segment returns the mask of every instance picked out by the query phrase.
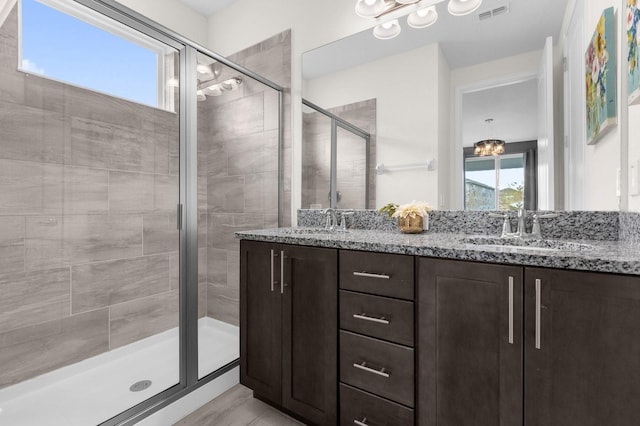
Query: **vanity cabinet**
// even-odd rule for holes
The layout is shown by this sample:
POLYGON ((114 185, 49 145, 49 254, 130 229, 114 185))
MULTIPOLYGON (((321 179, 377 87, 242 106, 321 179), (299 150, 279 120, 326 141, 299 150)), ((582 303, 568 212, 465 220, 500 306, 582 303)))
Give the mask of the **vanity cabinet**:
POLYGON ((525 268, 525 422, 526 426, 569 425, 591 426, 602 425, 630 426, 639 424, 638 402, 640 398, 640 277, 634 276, 534 268, 525 268))
POLYGON ((523 269, 519 267, 429 258, 417 258, 417 294, 418 364, 417 393, 419 425, 522 425, 523 350, 522 329, 522 291, 523 269))
POLYGON ((253 390, 255 395, 285 409, 310 423, 320 425, 335 425, 337 421, 337 317, 338 288, 337 279, 337 250, 331 249, 278 244, 242 240, 240 246, 240 344, 240 382, 253 390))

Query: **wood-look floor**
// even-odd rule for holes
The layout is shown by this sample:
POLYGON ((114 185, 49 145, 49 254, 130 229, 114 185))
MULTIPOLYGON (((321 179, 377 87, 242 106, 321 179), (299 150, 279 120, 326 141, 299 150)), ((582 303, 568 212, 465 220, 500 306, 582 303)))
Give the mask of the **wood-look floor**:
POLYGON ((226 392, 181 420, 173 426, 248 426, 294 426, 302 424, 261 401, 254 398, 251 390, 241 385, 237 385, 226 392))

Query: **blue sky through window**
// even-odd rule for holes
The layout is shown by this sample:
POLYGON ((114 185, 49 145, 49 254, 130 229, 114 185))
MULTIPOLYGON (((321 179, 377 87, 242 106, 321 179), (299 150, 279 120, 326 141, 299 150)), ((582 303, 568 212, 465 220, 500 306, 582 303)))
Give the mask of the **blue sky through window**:
POLYGON ((34 0, 22 0, 22 69, 76 85, 157 107, 159 106, 158 91, 157 53, 151 50, 51 8, 34 0))

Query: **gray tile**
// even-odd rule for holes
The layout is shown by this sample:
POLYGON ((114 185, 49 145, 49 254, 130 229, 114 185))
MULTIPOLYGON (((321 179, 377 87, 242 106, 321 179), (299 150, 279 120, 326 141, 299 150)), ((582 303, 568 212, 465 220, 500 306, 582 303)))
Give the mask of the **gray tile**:
POLYGON ((207 232, 208 228, 207 227, 207 219, 208 215, 206 210, 199 210, 198 215, 198 230, 197 234, 198 238, 198 247, 202 248, 207 246, 208 237, 207 232))
POLYGON ((64 226, 62 216, 48 216, 46 217, 27 217, 25 229, 25 266, 26 270, 32 270, 62 266, 66 264, 64 249, 64 236, 63 232, 64 226))
POLYGON ((56 163, 61 164, 64 160, 64 118, 62 114, 8 102, 0 101, 0 115, 2 119, 2 150, 0 150, 0 158, 30 161, 56 163))
POLYGON ((229 287, 239 289, 240 273, 240 261, 239 250, 237 251, 229 251, 227 255, 227 286, 229 287))
POLYGON ((207 264, 208 256, 208 248, 204 247, 198 249, 198 282, 201 284, 208 282, 208 262, 207 264))
POLYGON ((209 286, 205 283, 199 284, 198 289, 198 318, 202 318, 207 316, 207 288, 209 286))
POLYGON ((110 332, 110 349, 114 349, 178 326, 178 317, 179 303, 178 290, 164 293, 111 306, 111 311, 109 328, 110 332))
POLYGON ((88 216, 72 216, 64 218, 64 256, 67 263, 79 264, 97 261, 120 259, 138 256, 142 255, 142 217, 125 215, 117 216, 90 215, 88 216))
POLYGON ((220 177, 210 176, 208 180, 208 209, 210 212, 233 213, 242 213, 244 210, 244 201, 245 181, 244 176, 220 177))
POLYGON ((143 173, 112 171, 109 171, 109 209, 111 213, 150 213, 154 212, 155 200, 155 175, 143 173))
POLYGON ((272 89, 267 89, 264 94, 264 130, 278 130, 279 126, 279 93, 272 89))
POLYGON ((215 248, 229 250, 237 250, 239 246, 238 240, 235 239, 234 233, 242 230, 261 229, 264 227, 264 219, 263 215, 257 214, 218 214, 214 213, 209 215, 208 220, 208 234, 209 248, 215 248))
POLYGON ((0 218, 0 269, 3 273, 23 271, 25 267, 24 257, 25 223, 25 218, 18 216, 6 216, 0 218))
POLYGON ((68 113, 72 116, 88 120, 99 121, 131 129, 141 129, 144 115, 144 110, 149 108, 133 102, 88 90, 68 84, 67 89, 67 103, 68 113))
POLYGON ((143 254, 150 254, 172 252, 179 250, 179 232, 177 228, 177 218, 175 214, 167 214, 143 215, 143 254))
POLYGON ((168 291, 170 287, 170 275, 169 254, 164 254, 130 259, 102 262, 75 266, 71 268, 72 274, 72 310, 74 314, 120 303, 168 291))
POLYGON ((220 138, 216 138, 208 141, 207 160, 207 176, 228 176, 228 154, 225 149, 225 142, 220 138))
MULTIPOLYGON (((24 80, 24 92, 25 104, 32 107, 45 110, 58 112, 62 114, 66 113, 66 90, 67 84, 46 78, 41 77, 34 75, 26 74, 24 80)), ((65 120, 69 118, 65 117, 65 120)))
POLYGON ((10 103, 19 104, 24 104, 25 95, 24 82, 25 77, 23 73, 17 72, 14 70, 4 70, 0 65, 0 99, 10 103))
POLYGON ((105 170, 101 170, 77 167, 64 167, 64 214, 104 214, 108 212, 108 172, 105 170))
POLYGON ((41 271, 14 273, 8 274, 4 273, 0 275, 0 319, 0 332, 63 318, 70 315, 70 296, 69 292, 70 284, 70 273, 69 268, 60 268, 41 271))
POLYGON ((175 290, 179 288, 179 278, 180 274, 179 267, 179 252, 175 252, 170 254, 170 289, 175 290))
POLYGON ((108 308, 94 311, 7 332, 0 334, 0 363, 3 367, 0 371, 0 387, 11 385, 36 376, 99 354, 108 350, 108 308))
POLYGON ((278 170, 278 136, 277 131, 269 131, 254 134, 249 136, 238 138, 225 142, 224 149, 228 156, 228 175, 232 176, 278 170))
POLYGON ((212 318, 234 325, 239 325, 239 290, 225 286, 210 284, 209 283, 207 291, 207 315, 212 318))
POLYGON ((227 140, 263 131, 263 95, 261 93, 250 96, 241 98, 214 108, 211 115, 212 137, 216 138, 220 137, 227 140))
POLYGON ((63 167, 60 165, 11 160, 0 160, 0 215, 9 215, 62 214, 63 185, 63 167))
POLYGON ((227 285, 227 255, 228 251, 223 249, 209 248, 208 251, 207 265, 208 277, 208 282, 212 284, 223 285, 227 285))
POLYGON ((171 175, 155 175, 155 199, 154 212, 175 213, 176 211, 179 198, 179 177, 171 175))

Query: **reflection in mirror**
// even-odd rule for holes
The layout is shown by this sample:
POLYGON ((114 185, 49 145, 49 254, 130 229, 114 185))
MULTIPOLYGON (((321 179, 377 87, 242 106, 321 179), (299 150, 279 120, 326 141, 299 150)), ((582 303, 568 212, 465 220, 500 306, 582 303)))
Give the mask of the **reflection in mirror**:
POLYGON ((374 146, 375 136, 370 134, 366 129, 375 127, 375 101, 365 101, 359 103, 341 106, 328 111, 308 102, 304 102, 303 115, 302 161, 302 208, 320 208, 363 209, 375 206, 375 187, 372 183, 371 163, 375 164, 375 151, 370 147, 374 146))
MULTIPOLYGON (((434 25, 424 29, 405 28, 394 40, 374 39, 370 29, 303 54, 303 97, 326 109, 370 99, 376 100, 376 142, 377 162, 399 166, 421 163, 435 164, 428 169, 397 168, 395 172, 376 176, 376 206, 420 198, 441 209, 464 209, 463 148, 467 144, 466 130, 483 126, 485 119, 496 113, 503 99, 517 102, 501 110, 511 112, 497 123, 496 130, 506 133, 494 135, 509 142, 538 141, 538 159, 543 168, 537 179, 538 194, 529 196, 537 199, 539 208, 560 208, 562 180, 562 146, 554 145, 553 140, 562 140, 561 105, 554 110, 540 109, 540 99, 547 103, 562 98, 562 72, 552 74, 558 63, 541 65, 548 56, 559 62, 561 56, 542 52, 550 35, 557 50, 568 0, 543 0, 532 2, 484 0, 481 7, 470 16, 450 17, 444 2, 436 4, 440 20, 434 25), (462 111, 478 91, 485 88, 502 89, 505 93, 480 103, 481 110, 467 120, 462 111), (527 84, 528 94, 507 94, 513 83, 527 84), (506 4, 507 12, 481 20, 482 15, 506 4), (512 138, 506 136, 507 128, 517 134, 512 138), (552 87, 558 90, 554 96, 547 89, 552 87), (538 77, 545 71, 546 81, 538 77), (540 133, 540 128, 547 128, 547 133, 540 133)), ((473 137, 472 142, 487 138, 485 131, 473 137)))

